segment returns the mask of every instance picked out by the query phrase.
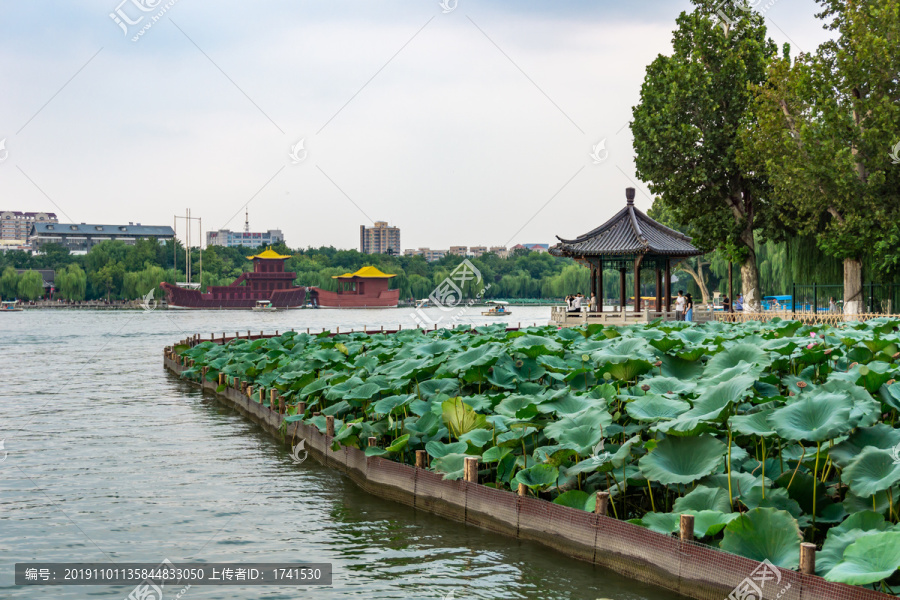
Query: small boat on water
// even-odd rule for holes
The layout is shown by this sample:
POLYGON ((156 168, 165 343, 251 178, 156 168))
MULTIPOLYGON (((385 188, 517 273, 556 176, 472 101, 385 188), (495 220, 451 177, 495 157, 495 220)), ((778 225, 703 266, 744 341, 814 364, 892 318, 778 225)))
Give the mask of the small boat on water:
POLYGON ((489 310, 482 312, 482 316, 493 316, 504 317, 512 314, 511 311, 507 307, 509 303, 504 301, 495 301, 487 301, 486 304, 491 307, 489 310))
POLYGON ((20 312, 24 310, 22 307, 19 307, 17 301, 2 301, 0 304, 0 312, 20 312))
POLYGON ((429 299, 421 299, 416 301, 416 305, 415 308, 418 309, 427 308, 429 304, 429 299))
POLYGON ((251 307, 253 311, 264 312, 274 312, 278 310, 275 306, 272 305, 271 301, 267 300, 257 300, 255 306, 251 307))

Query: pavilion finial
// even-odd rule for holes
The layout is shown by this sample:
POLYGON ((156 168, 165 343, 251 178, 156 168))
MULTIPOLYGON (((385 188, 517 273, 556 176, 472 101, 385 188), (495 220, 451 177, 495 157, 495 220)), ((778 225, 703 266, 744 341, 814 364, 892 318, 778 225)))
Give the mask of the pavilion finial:
POLYGON ((632 205, 634 204, 635 194, 635 188, 629 187, 626 190, 627 205, 632 205))

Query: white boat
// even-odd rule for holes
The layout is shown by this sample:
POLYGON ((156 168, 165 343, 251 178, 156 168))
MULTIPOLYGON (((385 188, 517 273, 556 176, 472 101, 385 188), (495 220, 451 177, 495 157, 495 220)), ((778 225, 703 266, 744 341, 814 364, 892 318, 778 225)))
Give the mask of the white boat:
POLYGON ((415 307, 416 309, 427 308, 429 304, 429 299, 421 299, 416 301, 416 305, 415 307))
POLYGON ((266 312, 273 312, 279 310, 268 300, 257 300, 255 306, 251 308, 253 311, 266 312))
POLYGON ((492 300, 485 303, 492 308, 482 312, 482 316, 490 316, 503 317, 511 315, 513 313, 507 308, 510 303, 503 301, 496 301, 492 300))
POLYGON ((17 301, 2 301, 0 304, 0 312, 20 312, 24 310, 22 307, 17 306, 17 301))

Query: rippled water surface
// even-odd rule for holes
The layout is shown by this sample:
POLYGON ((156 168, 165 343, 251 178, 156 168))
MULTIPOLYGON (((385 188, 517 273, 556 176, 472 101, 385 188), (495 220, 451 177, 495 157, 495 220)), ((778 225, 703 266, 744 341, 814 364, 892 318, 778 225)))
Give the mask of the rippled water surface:
MULTIPOLYGON (((0 599, 126 598, 131 587, 15 587, 12 564, 22 561, 121 562, 201 561, 206 562, 331 562, 334 566, 334 586, 309 589, 285 587, 192 587, 182 599, 406 598, 665 599, 676 597, 565 557, 536 544, 522 542, 449 521, 366 494, 346 478, 309 460, 298 466, 267 432, 162 369, 162 348, 192 333, 303 329, 413 326, 409 309, 341 311, 311 310, 264 314, 227 311, 98 311, 36 310, 0 315, 0 439, 5 439, 6 459, 0 462, 0 599)), ((550 308, 513 307, 512 324, 546 323, 550 308)), ((167 590, 166 599, 174 598, 179 589, 167 590)))

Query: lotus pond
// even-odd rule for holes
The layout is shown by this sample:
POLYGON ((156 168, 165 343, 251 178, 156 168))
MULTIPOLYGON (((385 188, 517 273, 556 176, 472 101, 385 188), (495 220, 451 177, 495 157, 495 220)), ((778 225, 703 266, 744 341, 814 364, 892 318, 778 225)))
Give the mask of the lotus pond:
POLYGON ((272 338, 175 348, 196 363, 182 375, 197 380, 204 365, 213 381, 223 372, 229 385, 237 378, 259 389, 276 389, 288 403, 286 422, 302 420, 325 431, 325 415, 335 416, 335 444, 365 448, 366 453, 413 465, 415 450, 425 449, 431 458, 429 468, 452 480, 462 477, 465 456, 479 456, 481 483, 514 491, 523 483, 531 494, 564 505, 592 512, 598 491, 610 491, 610 515, 667 535, 678 531, 680 514, 695 515, 695 538, 726 551, 792 569, 798 568, 801 540, 817 543, 816 572, 829 580, 892 591, 900 564, 900 429, 894 427, 900 404, 900 383, 893 382, 900 367, 900 320, 878 320, 834 326, 809 326, 793 321, 694 324, 668 322, 623 327, 533 328, 507 332, 503 325, 431 331, 411 330, 390 334, 310 334, 290 332, 272 338), (366 439, 375 436, 380 445, 366 448, 366 439), (299 402, 306 402, 305 414, 296 414, 299 402))

